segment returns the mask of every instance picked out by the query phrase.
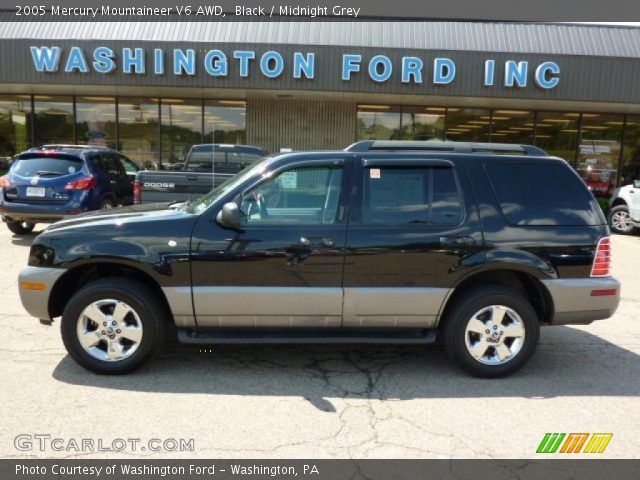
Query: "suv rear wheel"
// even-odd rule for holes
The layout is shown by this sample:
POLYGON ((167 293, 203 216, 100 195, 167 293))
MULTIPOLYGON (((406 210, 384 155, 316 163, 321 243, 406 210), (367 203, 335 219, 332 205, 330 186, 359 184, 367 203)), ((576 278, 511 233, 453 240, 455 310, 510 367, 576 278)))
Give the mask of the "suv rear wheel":
POLYGON ((68 352, 82 367, 101 374, 123 374, 139 368, 151 358, 163 344, 166 325, 168 321, 167 313, 154 292, 141 283, 123 278, 112 277, 92 282, 76 293, 67 304, 63 313, 61 326, 63 342, 68 352))
POLYGON ((631 234, 636 229, 632 222, 627 205, 619 205, 610 209, 609 216, 609 224, 612 231, 619 234, 631 234))
POLYGON ((101 203, 100 208, 102 210, 110 210, 114 208, 115 208, 114 202, 112 200, 106 199, 108 200, 105 200, 101 203))
POLYGON ((507 376, 522 368, 531 357, 538 343, 539 331, 539 319, 527 299, 518 293, 501 286, 488 286, 470 290, 457 299, 455 304, 444 319, 443 334, 444 347, 449 356, 464 370, 477 377, 496 378, 507 376))
POLYGON ((17 235, 22 235, 31 233, 35 227, 35 223, 23 222, 11 221, 7 221, 7 226, 11 232, 17 235))

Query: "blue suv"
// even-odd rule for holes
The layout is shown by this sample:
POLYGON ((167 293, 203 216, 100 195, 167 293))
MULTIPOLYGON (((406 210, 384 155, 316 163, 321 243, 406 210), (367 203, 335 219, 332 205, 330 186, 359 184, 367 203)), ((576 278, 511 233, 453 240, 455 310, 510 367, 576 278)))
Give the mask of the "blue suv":
POLYGON ((3 220, 14 234, 24 234, 32 231, 36 223, 52 223, 66 216, 78 214, 90 210, 109 209, 119 205, 129 205, 133 203, 133 182, 131 176, 127 174, 127 165, 132 165, 131 161, 116 151, 104 147, 73 145, 46 145, 41 147, 33 148, 19 155, 13 160, 8 174, 0 178, 0 212, 3 220))

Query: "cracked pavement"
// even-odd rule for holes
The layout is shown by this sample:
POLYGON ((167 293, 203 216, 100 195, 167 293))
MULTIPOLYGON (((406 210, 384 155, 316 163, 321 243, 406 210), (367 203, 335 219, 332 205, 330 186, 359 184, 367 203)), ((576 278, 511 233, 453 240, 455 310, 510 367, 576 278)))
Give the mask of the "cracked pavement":
POLYGON ((224 346, 205 353, 197 347, 170 344, 150 365, 128 376, 102 377, 81 369, 66 354, 59 335, 59 322, 47 328, 23 312, 17 292, 17 273, 26 263, 32 236, 13 236, 0 224, 0 261, 5 271, 0 280, 0 327, 5 339, 0 345, 1 405, 0 457, 183 458, 532 458, 545 432, 614 432, 604 458, 640 458, 640 237, 613 237, 614 273, 623 283, 622 302, 614 318, 587 326, 543 328, 539 347, 532 361, 518 375, 502 380, 478 380, 465 375, 449 361, 439 347, 393 346, 224 346), (43 434, 64 439, 101 438, 106 446, 116 439, 140 438, 142 446, 151 438, 194 439, 195 452, 155 452, 127 449, 123 452, 19 451, 13 446, 16 434, 43 434))

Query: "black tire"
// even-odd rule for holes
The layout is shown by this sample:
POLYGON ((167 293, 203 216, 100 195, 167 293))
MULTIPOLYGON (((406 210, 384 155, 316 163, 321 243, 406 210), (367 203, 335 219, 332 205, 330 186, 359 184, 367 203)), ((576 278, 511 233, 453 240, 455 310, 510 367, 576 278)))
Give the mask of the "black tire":
POLYGON ((481 287, 470 289, 454 299, 455 303, 447 313, 442 327, 443 345, 448 355, 464 370, 474 376, 484 378, 499 378, 513 374, 527 363, 535 351, 539 337, 539 318, 527 299, 518 293, 499 285, 489 285, 481 287), (520 350, 510 359, 502 364, 490 365, 483 363, 472 356, 466 346, 465 335, 467 324, 473 316, 484 308, 494 305, 501 305, 512 309, 519 315, 524 327, 524 341, 520 350))
POLYGON ((617 234, 628 235, 634 233, 636 229, 633 224, 629 223, 625 230, 618 225, 619 222, 614 222, 614 216, 624 215, 630 218, 629 215, 629 211, 627 205, 618 205, 610 209, 608 216, 608 221, 611 231, 617 234))
POLYGON ((107 199, 103 201, 100 206, 100 210, 106 210, 115 208, 115 205, 113 201, 109 199, 107 199))
POLYGON ((150 360, 162 347, 169 316, 161 301, 153 291, 139 282, 119 277, 111 277, 92 282, 74 294, 66 306, 62 315, 61 328, 62 338, 67 351, 78 364, 87 369, 100 374, 123 374, 128 373, 140 367, 150 360), (113 361, 101 360, 93 357, 81 346, 77 333, 77 323, 84 309, 92 303, 104 299, 112 299, 124 302, 136 312, 142 324, 142 337, 138 347, 131 355, 121 360, 113 361))
POLYGON ((17 235, 22 235, 31 233, 35 227, 35 223, 23 222, 11 221, 7 221, 7 226, 11 232, 17 235))

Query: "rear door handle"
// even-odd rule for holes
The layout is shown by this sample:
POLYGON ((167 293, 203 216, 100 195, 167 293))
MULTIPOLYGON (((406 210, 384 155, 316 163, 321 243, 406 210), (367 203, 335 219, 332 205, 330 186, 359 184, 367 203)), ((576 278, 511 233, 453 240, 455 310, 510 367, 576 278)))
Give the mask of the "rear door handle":
MULTIPOLYGON (((324 247, 331 248, 335 246, 335 242, 332 238, 326 237, 322 237, 317 243, 319 246, 324 247)), ((309 247, 313 244, 312 240, 306 237, 301 237, 299 241, 299 246, 309 247)))
POLYGON ((198 177, 196 176, 189 176, 191 177, 187 177, 187 181, 197 181, 198 179, 198 177))
POLYGON ((471 246, 475 244, 474 239, 470 236, 444 236, 440 238, 440 244, 443 246, 471 246))

